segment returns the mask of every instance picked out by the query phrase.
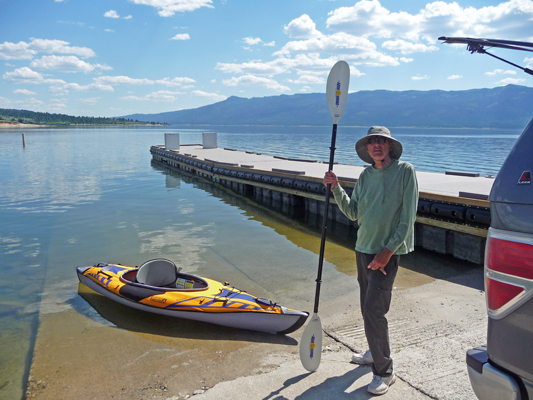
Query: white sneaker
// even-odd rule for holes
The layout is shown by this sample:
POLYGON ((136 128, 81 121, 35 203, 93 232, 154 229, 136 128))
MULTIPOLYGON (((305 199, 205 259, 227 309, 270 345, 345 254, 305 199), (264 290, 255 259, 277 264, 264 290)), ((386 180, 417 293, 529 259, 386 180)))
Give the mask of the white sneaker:
POLYGON ((367 389, 369 393, 376 395, 382 395, 386 393, 391 385, 395 383, 396 377, 394 373, 387 377, 383 377, 375 375, 374 376, 372 381, 369 385, 367 389))
POLYGON ((364 353, 357 353, 353 354, 351 360, 353 363, 365 365, 373 363, 373 359, 369 349, 364 353))

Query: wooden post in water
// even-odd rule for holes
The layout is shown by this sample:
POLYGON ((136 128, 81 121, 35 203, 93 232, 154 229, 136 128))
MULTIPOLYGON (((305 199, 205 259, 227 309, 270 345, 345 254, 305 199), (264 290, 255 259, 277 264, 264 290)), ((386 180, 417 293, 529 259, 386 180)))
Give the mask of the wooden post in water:
POLYGON ((23 148, 25 148, 25 135, 23 132, 22 135, 23 148))

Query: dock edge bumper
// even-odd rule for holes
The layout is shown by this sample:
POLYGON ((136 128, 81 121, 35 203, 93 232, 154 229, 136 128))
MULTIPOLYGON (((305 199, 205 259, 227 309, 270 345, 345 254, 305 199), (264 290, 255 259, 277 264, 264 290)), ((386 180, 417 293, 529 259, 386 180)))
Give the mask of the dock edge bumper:
POLYGON ((481 346, 467 351, 466 360, 469 378, 473 391, 480 400, 521 400, 520 389, 515 379, 503 370, 501 370, 489 363, 488 354, 486 350, 486 346, 481 346))

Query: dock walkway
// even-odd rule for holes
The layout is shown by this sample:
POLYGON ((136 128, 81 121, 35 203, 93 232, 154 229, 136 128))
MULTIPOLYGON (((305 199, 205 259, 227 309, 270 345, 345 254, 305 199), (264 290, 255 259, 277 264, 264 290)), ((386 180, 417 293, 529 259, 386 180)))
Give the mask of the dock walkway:
MULTIPOLYGON (((290 172, 302 176, 322 179, 328 168, 328 164, 312 160, 285 158, 235 150, 218 148, 212 149, 204 149, 202 145, 183 145, 180 154, 189 155, 197 159, 244 168, 252 168, 259 171, 290 172)), ((473 174, 459 172, 441 173, 417 171, 417 178, 420 192, 467 198, 487 199, 495 178, 480 177, 473 174)), ((333 169, 339 179, 348 178, 347 180, 357 179, 366 166, 335 164, 333 169)), ((354 158, 356 157, 354 150, 354 158)))
MULTIPOLYGON (((289 216, 304 214, 307 221, 315 221, 322 215, 326 191, 322 181, 329 164, 315 160, 289 158, 216 147, 209 148, 202 145, 182 145, 173 150, 162 145, 150 147, 154 162, 205 178, 215 183, 223 185, 240 194, 251 197, 256 201, 289 216)), ((447 254, 479 264, 483 262, 487 232, 490 225, 490 203, 487 199, 495 179, 464 172, 452 172, 440 173, 417 171, 419 198, 415 236, 415 245, 443 254, 447 254)), ((355 165, 335 164, 333 170, 349 195, 366 165, 355 165)), ((332 198, 328 217, 342 230, 347 226, 349 234, 357 230, 357 222, 349 221, 340 211, 332 198)))

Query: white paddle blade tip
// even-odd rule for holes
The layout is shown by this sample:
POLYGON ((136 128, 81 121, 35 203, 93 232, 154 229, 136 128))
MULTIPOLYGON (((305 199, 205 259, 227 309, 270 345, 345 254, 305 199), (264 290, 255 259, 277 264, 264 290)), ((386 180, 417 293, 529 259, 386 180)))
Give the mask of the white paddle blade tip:
POLYGON ((334 124, 338 123, 343 115, 346 104, 349 86, 350 74, 350 66, 344 61, 338 61, 332 68, 328 76, 326 91, 327 102, 334 124))
POLYGON ((300 355, 300 359, 304 368, 309 372, 313 372, 317 370, 320 364, 322 349, 322 334, 323 336, 322 325, 319 316, 315 313, 303 332, 300 343, 299 349, 300 355))

